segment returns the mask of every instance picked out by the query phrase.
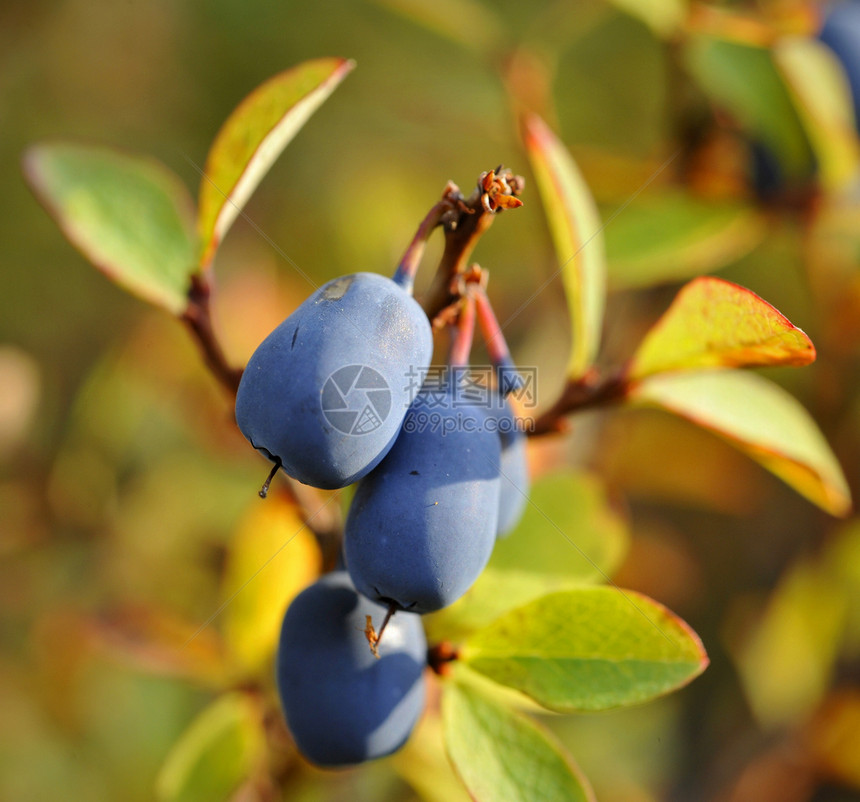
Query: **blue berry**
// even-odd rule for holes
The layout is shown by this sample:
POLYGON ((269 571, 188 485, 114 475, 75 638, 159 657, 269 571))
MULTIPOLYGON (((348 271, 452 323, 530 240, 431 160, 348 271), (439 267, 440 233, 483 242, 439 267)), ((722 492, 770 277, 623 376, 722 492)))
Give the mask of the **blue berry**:
POLYGON ((303 483, 329 489, 347 486, 368 473, 393 445, 411 400, 410 377, 427 369, 432 355, 432 331, 426 316, 415 300, 394 281, 378 274, 359 273, 332 280, 316 291, 263 341, 251 358, 243 374, 236 398, 236 418, 240 429, 256 449, 283 467, 286 473, 303 483))
POLYGON ((388 610, 358 594, 345 571, 335 571, 319 579, 294 599, 284 618, 277 656, 277 683, 287 724, 299 750, 310 761, 320 766, 340 766, 354 764, 388 755, 400 748, 409 736, 423 710, 425 699, 426 640, 419 616, 399 611, 392 617, 379 644, 379 659, 372 655, 364 631, 368 614, 378 627, 388 610))
POLYGON ((348 570, 359 592, 373 599, 419 613, 431 612, 451 604, 469 588, 486 565, 495 542, 499 504, 499 464, 501 447, 499 436, 487 427, 483 410, 469 406, 456 406, 450 389, 423 387, 406 416, 401 434, 385 459, 358 485, 347 517, 344 548, 348 570))

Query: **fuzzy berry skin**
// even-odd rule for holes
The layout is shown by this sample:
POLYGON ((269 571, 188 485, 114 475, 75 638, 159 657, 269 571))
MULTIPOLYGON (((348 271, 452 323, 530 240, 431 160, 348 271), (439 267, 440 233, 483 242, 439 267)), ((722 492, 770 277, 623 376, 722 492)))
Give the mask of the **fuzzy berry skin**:
POLYGON ((236 417, 239 428, 252 445, 273 461, 279 461, 287 474, 306 484, 325 489, 341 488, 356 481, 375 467, 394 443, 413 395, 409 378, 426 369, 432 356, 432 330, 424 312, 410 294, 386 276, 368 273, 357 273, 332 280, 317 290, 271 333, 254 352, 242 376, 236 399, 236 417))
POLYGON ((344 550, 347 567, 359 592, 383 603, 395 602, 402 609, 423 613, 435 611, 453 603, 473 584, 489 559, 496 536, 500 491, 499 468, 501 446, 498 434, 486 426, 485 411, 476 407, 456 406, 449 390, 423 388, 407 414, 398 440, 380 465, 359 483, 350 508, 345 529, 344 550))
POLYGON ((373 657, 364 633, 367 615, 371 615, 374 625, 379 628, 387 610, 357 593, 346 571, 335 571, 319 579, 294 599, 285 615, 277 655, 277 684, 287 724, 300 751, 310 761, 321 767, 347 766, 382 757, 399 749, 409 736, 424 708, 427 645, 420 616, 398 611, 388 623, 378 647, 380 658, 373 657))

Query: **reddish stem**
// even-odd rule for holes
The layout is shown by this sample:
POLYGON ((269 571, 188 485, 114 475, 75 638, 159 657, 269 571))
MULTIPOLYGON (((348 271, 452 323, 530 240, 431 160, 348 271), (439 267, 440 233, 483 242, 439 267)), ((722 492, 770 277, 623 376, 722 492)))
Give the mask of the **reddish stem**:
POLYGON ((489 355, 497 374, 497 385, 502 396, 505 397, 516 390, 523 387, 523 380, 517 371, 510 354, 506 341, 483 284, 474 284, 474 293, 480 327, 489 355))
POLYGON ((626 371, 622 369, 602 379, 595 369, 580 379, 567 382, 559 397, 551 407, 537 418, 528 432, 528 436, 537 436, 562 432, 567 428, 566 416, 579 411, 622 401, 626 398, 630 390, 630 384, 626 375, 626 371))
POLYGON ((448 182, 440 201, 433 206, 419 226, 410 244, 407 248, 393 276, 393 280, 408 292, 412 293, 415 277, 429 237, 433 230, 441 223, 444 216, 451 213, 462 198, 459 188, 453 182, 448 182))
POLYGON ((463 299, 460 305, 459 314, 453 334, 449 355, 448 363, 451 368, 462 368, 468 365, 474 338, 476 316, 475 311, 475 302, 470 292, 463 299))
POLYGON ((457 279, 464 273, 472 251, 480 238, 492 223, 498 213, 507 208, 514 208, 522 203, 517 198, 524 185, 523 179, 507 170, 498 169, 481 174, 475 191, 467 199, 458 201, 456 209, 445 216, 445 247, 432 284, 423 305, 428 317, 432 320, 444 309, 458 299, 457 279))
POLYGON ((235 397, 243 371, 229 365, 213 328, 210 303, 211 289, 208 272, 194 274, 191 278, 191 283, 188 293, 188 305, 180 317, 189 327, 200 348, 206 365, 218 381, 235 397))

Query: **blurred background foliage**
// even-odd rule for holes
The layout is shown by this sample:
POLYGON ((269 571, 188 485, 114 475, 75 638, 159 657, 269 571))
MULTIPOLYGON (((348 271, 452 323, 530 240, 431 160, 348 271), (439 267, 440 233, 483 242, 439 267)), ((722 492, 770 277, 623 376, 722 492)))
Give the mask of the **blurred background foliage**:
MULTIPOLYGON (((500 161, 526 176, 525 207, 494 225, 475 256, 492 275, 490 293, 518 363, 538 367, 538 402, 549 405, 564 380, 569 323, 550 238, 516 127, 516 111, 536 110, 555 127, 579 163, 601 208, 611 264, 604 361, 620 364, 689 276, 714 271, 761 294, 810 335, 820 354, 809 369, 765 371, 809 408, 839 458, 856 498, 860 484, 860 196, 856 182, 857 141, 827 105, 833 82, 804 87, 784 44, 815 33, 818 7, 795 0, 724 3, 610 1, 339 0, 317 3, 9 1, 0 6, 0 169, 4 178, 0 335, 0 799, 25 800, 178 799, 275 799, 274 781, 293 799, 456 799, 458 791, 430 714, 403 753, 364 769, 324 774, 299 761, 271 701, 271 650, 283 606, 320 568, 314 539, 296 535, 295 510, 276 495, 262 508, 255 494, 267 468, 233 428, 230 406, 177 321, 116 289, 71 249, 20 178, 20 154, 33 142, 66 137, 154 155, 196 189, 208 145, 236 102, 268 77, 307 58, 353 57, 359 66, 298 135, 253 196, 217 254, 216 318, 228 356, 237 365, 312 288, 292 263, 318 283, 354 270, 391 271, 419 221, 450 178, 465 187, 500 161)), ((531 462, 538 477, 565 464, 575 473, 547 478, 534 492, 619 585, 647 593, 689 621, 705 642, 712 665, 693 685, 657 703, 615 714, 545 719, 567 745, 603 800, 842 801, 860 797, 860 521, 832 519, 716 437, 659 411, 614 411, 582 414, 568 437, 532 443, 531 462)), ((336 529, 341 506, 328 502, 318 516, 319 529, 336 529)), ((502 568, 520 564, 523 538, 499 557, 502 568)), ((554 558, 545 534, 540 542, 547 564, 554 558)))

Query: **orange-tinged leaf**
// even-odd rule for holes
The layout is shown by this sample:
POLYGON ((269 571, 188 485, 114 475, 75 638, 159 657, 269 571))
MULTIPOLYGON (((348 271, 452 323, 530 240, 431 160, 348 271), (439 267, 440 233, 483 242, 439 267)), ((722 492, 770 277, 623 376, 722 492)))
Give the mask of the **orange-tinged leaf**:
POLYGON ((648 333, 637 350, 628 369, 630 379, 640 379, 656 373, 714 367, 737 367, 787 365, 799 366, 808 364, 815 359, 815 349, 808 336, 772 306, 747 289, 727 281, 712 277, 701 277, 690 282, 682 288, 669 308, 648 333))
POLYGON ((204 267, 210 263, 220 242, 265 174, 283 150, 314 112, 329 96, 355 65, 352 61, 340 58, 325 58, 304 62, 267 80, 244 99, 228 118, 216 136, 207 157, 199 195, 198 229, 202 248, 200 263, 204 267))
POLYGON ((796 399, 774 383, 755 374, 735 369, 661 374, 647 378, 632 389, 628 399, 634 403, 662 407, 722 436, 779 477, 812 502, 834 515, 847 515, 851 508, 850 491, 841 467, 813 418, 796 399))
POLYGON ((274 494, 265 501, 256 499, 240 523, 229 550, 222 591, 226 607, 224 611, 224 640, 233 658, 242 668, 253 672, 262 668, 273 653, 286 607, 293 597, 318 576, 321 568, 321 554, 315 539, 300 517, 298 508, 287 499, 274 494))
POLYGON ((606 292, 606 255, 601 222, 596 205, 579 169, 565 146, 537 115, 529 115, 524 120, 524 138, 527 151, 546 213, 563 280, 571 319, 573 343, 568 365, 568 376, 573 379, 582 377, 593 363, 599 347, 606 292))

